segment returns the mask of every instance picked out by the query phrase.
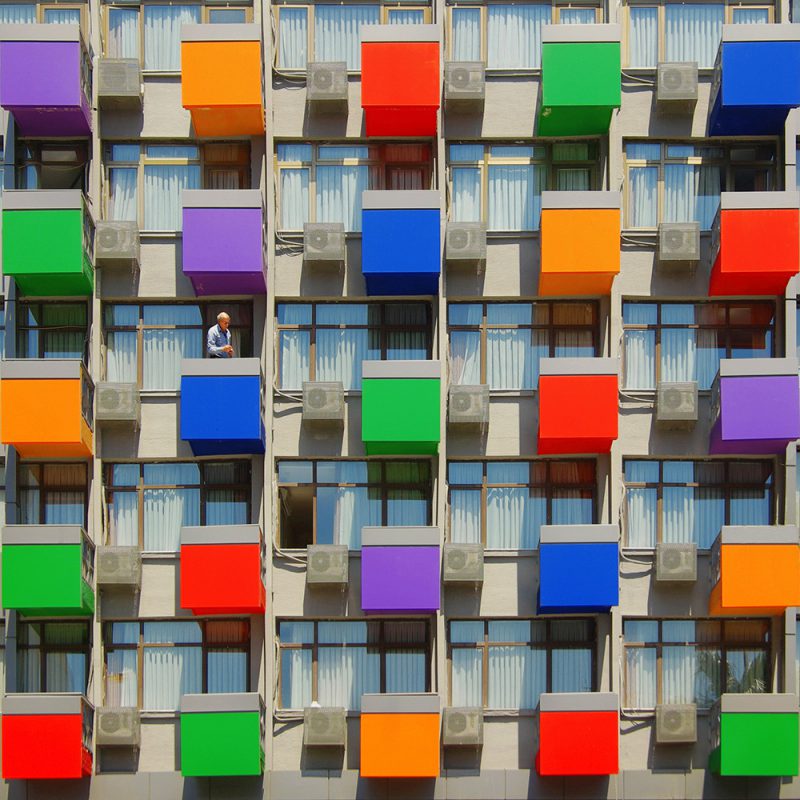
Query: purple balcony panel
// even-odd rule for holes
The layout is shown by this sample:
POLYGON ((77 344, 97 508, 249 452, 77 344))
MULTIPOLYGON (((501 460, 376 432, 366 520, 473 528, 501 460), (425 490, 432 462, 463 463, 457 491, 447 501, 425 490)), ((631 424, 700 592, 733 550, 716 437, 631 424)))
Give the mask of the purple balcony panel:
POLYGON ((720 406, 719 415, 712 428, 709 449, 710 454, 776 454, 784 451, 789 442, 800 438, 800 384, 797 374, 789 375, 757 375, 745 377, 720 377, 720 406))
POLYGON ((234 191, 185 191, 183 195, 183 271, 190 279, 198 295, 225 294, 263 294, 266 290, 264 271, 263 240, 263 215, 260 192, 251 190, 234 191))
MULTIPOLYGON (((82 83, 82 63, 83 53, 77 26, 59 26, 47 25, 42 28, 75 28, 75 41, 0 41, 0 106, 12 113, 19 131, 26 136, 91 136, 91 117, 89 105, 82 83)), ((0 36, 6 36, 6 29, 40 26, 0 26, 0 36)))

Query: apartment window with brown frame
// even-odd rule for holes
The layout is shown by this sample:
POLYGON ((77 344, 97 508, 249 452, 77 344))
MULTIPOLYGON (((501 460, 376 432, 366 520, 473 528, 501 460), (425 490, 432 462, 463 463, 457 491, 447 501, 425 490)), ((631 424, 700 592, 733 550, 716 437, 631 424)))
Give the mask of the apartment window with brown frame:
POLYGON ((74 142, 62 141, 33 141, 23 140, 17 143, 16 185, 18 189, 34 190, 39 189, 77 189, 86 192, 87 186, 89 155, 89 147, 86 140, 74 142))
POLYGON ((104 672, 104 704, 113 707, 133 707, 148 711, 174 711, 178 709, 182 694, 250 692, 250 621, 237 619, 215 620, 117 621, 104 624, 105 665, 104 672))
POLYGON ((16 356, 20 358, 43 359, 51 358, 66 359, 82 359, 86 364, 88 357, 89 321, 89 306, 85 301, 75 302, 67 302, 17 301, 16 344, 16 356))
POLYGON ((599 313, 597 303, 584 301, 566 302, 537 301, 531 302, 449 303, 448 309, 451 381, 456 384, 469 385, 488 384, 491 390, 533 390, 538 384, 540 358, 549 357, 592 357, 600 355, 599 313))
POLYGON ((539 702, 539 695, 544 692, 590 692, 596 690, 596 640, 595 623, 588 619, 491 619, 487 620, 451 620, 448 625, 448 650, 450 677, 450 705, 479 707, 502 710, 535 709, 539 702))
POLYGON ((89 482, 87 463, 42 463, 22 462, 17 467, 19 524, 28 525, 58 524, 63 525, 78 525, 86 527, 88 502, 89 482))
POLYGON ((770 620, 696 620, 627 620, 623 623, 625 684, 624 707, 638 709, 651 709, 660 704, 696 703, 699 708, 709 708, 724 693, 761 693, 770 691, 770 620))
POLYGON ((432 524, 432 479, 430 462, 426 460, 358 461, 316 461, 280 460, 277 466, 280 509, 279 535, 282 548, 303 548, 312 544, 343 544, 354 550, 361 549, 361 527, 390 525, 425 526, 432 524))
POLYGON ((49 692, 69 692, 86 693, 89 672, 91 648, 91 629, 88 621, 66 622, 20 622, 17 629, 17 666, 19 691, 32 693, 49 692))
POLYGON ((431 692, 431 634, 429 622, 425 620, 354 620, 340 621, 330 620, 308 621, 283 620, 278 622, 280 668, 278 690, 281 708, 299 710, 316 702, 325 707, 343 707, 349 710, 360 710, 361 695, 365 693, 431 692))

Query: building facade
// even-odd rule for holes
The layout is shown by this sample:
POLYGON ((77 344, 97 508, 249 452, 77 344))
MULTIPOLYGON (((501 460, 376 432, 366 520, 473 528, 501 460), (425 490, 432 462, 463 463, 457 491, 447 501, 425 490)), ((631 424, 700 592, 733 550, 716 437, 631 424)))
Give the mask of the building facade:
POLYGON ((571 798, 800 798, 798 443, 800 436, 798 353, 800 29, 789 2, 369 2, 91 2, 0 2, 0 100, 3 135, 1 431, 5 472, 2 529, 2 796, 12 798, 571 798), (230 321, 232 359, 210 355, 206 335, 224 312, 230 321))

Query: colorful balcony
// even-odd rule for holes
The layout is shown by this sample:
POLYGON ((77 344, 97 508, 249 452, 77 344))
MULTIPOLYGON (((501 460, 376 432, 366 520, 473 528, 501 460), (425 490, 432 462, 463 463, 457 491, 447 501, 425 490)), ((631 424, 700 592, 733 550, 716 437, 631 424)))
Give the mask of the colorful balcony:
POLYGON ((182 103, 191 114, 194 131, 198 137, 238 137, 263 135, 265 130, 262 79, 262 52, 260 26, 256 24, 183 24, 181 30, 182 103))
POLYGON ((544 693, 540 695, 539 714, 539 750, 536 757, 536 769, 541 776, 589 776, 616 775, 619 771, 619 703, 617 693, 544 693))
POLYGON ((589 454, 608 453, 618 434, 618 360, 614 358, 545 358, 540 360, 540 374, 538 386, 539 404, 538 454, 589 454))
POLYGON ((715 77, 710 104, 709 136, 783 135, 788 112, 800 104, 800 33, 793 24, 729 24, 722 27, 722 38, 715 68, 715 77))
POLYGON ((440 754, 440 704, 438 694, 420 694, 399 693, 395 694, 363 694, 361 700, 360 762, 360 777, 365 778, 435 778, 439 776, 440 754))
POLYGON ((19 134, 28 137, 82 137, 91 135, 90 82, 91 59, 84 44, 79 25, 71 24, 0 24, 0 106, 12 114, 19 134))
POLYGON ((441 231, 441 197, 439 191, 411 190, 369 191, 362 193, 362 268, 368 296, 395 296, 438 295, 442 256, 441 231))
POLYGON ((712 547, 711 593, 709 599, 709 613, 714 616, 751 616, 782 615, 787 608, 800 605, 800 535, 796 526, 723 526, 712 547))
POLYGON ((541 251, 539 289, 539 296, 610 296, 613 280, 620 270, 621 201, 619 192, 571 191, 544 191, 542 195, 542 206, 540 226, 541 251))
POLYGON ((266 591, 264 582, 263 539, 259 525, 216 525, 218 526, 182 527, 180 539, 180 606, 198 615, 241 614, 263 614, 266 606, 266 591))
POLYGON ((611 608, 619 604, 619 528, 615 525, 588 524, 584 525, 543 525, 540 532, 538 609, 541 614, 609 612, 611 608))
POLYGON ((259 358, 209 358, 205 359, 186 359, 182 360, 180 414, 180 439, 189 443, 195 456, 214 455, 263 454, 265 450, 265 431, 263 419, 263 379, 259 358))
POLYGON ((557 137, 607 134, 613 110, 621 106, 621 73, 620 26, 612 24, 585 25, 546 25, 542 27, 542 55, 540 100, 537 117, 537 135, 544 137, 557 137))
POLYGON ((365 361, 362 365, 362 438, 367 455, 431 455, 436 453, 441 439, 441 365, 439 361, 398 360, 394 361, 365 361))
POLYGON ((182 695, 180 710, 180 734, 181 774, 186 777, 260 776, 264 769, 264 706, 258 693, 216 693, 182 695))
POLYGON ((212 190, 183 190, 183 237, 182 270, 192 282, 196 295, 249 295, 265 293, 264 227, 263 201, 259 190, 216 191, 212 190))
POLYGON ((798 718, 798 695, 753 693, 745 694, 727 694, 722 695, 714 711, 719 715, 716 721, 716 737, 717 745, 709 757, 709 770, 723 776, 772 776, 787 777, 800 775, 800 767, 798 760, 800 724, 798 718))
POLYGON ((711 260, 712 266, 709 288, 709 296, 769 296, 784 296, 788 281, 800 272, 800 192, 722 192, 719 210, 715 219, 712 240, 713 244, 711 260))
POLYGON ((367 137, 419 137, 436 136, 441 94, 440 77, 440 28, 436 25, 393 24, 389 25, 365 25, 361 27, 361 93, 367 137))
MULTIPOLYGON (((3 276, 14 278, 21 294, 29 296, 85 296, 93 294, 94 272, 92 256, 94 224, 81 190, 42 190, 22 191, 8 190, 3 193, 2 228, 2 262, 3 276)), ((54 28, 63 26, 47 25, 54 28)))
POLYGON ((93 409, 93 384, 81 361, 68 359, 16 359, 0 361, 0 400, 3 410, 0 420, 0 443, 14 446, 22 458, 91 458, 93 451, 92 413, 93 409))
POLYGON ((712 424, 709 446, 709 454, 783 454, 787 445, 800 437, 800 388, 798 384, 798 362, 795 358, 722 359, 712 390, 712 424))
POLYGON ((427 614, 435 612, 440 606, 440 532, 438 527, 414 527, 393 526, 389 527, 362 527, 361 574, 361 608, 366 613, 405 614, 427 614))
POLYGON ((92 775, 92 733, 94 710, 82 694, 48 693, 44 694, 4 694, 2 714, 2 776, 3 780, 80 779, 92 775))
POLYGON ((2 599, 4 608, 14 610, 29 616, 92 616, 95 606, 93 566, 94 562, 94 546, 91 539, 79 525, 9 525, 2 528, 2 599))

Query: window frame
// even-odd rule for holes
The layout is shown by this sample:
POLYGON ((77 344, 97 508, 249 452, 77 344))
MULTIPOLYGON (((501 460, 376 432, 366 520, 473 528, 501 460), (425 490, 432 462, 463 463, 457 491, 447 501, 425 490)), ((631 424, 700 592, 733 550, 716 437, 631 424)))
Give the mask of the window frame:
POLYGON ((84 337, 83 353, 80 359, 86 367, 88 363, 89 331, 91 327, 91 310, 87 300, 42 300, 38 298, 26 298, 17 300, 16 347, 16 353, 21 352, 20 341, 20 336, 30 331, 39 333, 38 349, 36 355, 28 355, 24 358, 33 359, 45 359, 45 344, 47 333, 55 331, 65 331, 71 333, 82 333, 84 337), (38 306, 41 313, 45 307, 60 306, 84 306, 86 315, 86 325, 82 327, 77 325, 54 326, 48 325, 32 325, 27 322, 28 310, 32 306, 38 306))
POLYGON ((80 525, 84 530, 88 530, 88 521, 89 501, 91 485, 91 474, 88 468, 88 462, 61 462, 42 460, 22 460, 17 463, 17 493, 20 501, 24 492, 31 491, 37 491, 39 495, 37 514, 38 521, 25 523, 29 525, 62 524, 64 523, 45 523, 46 518, 47 496, 53 492, 70 492, 83 493, 83 521, 80 525), (55 485, 46 482, 47 467, 78 467, 83 468, 85 475, 85 482, 81 484, 55 485), (35 474, 38 470, 39 476, 37 485, 28 485, 23 482, 23 470, 30 470, 35 474))
POLYGON ((84 665, 86 684, 82 694, 87 694, 93 648, 93 630, 89 620, 26 620, 18 622, 19 625, 38 630, 39 644, 23 643, 23 636, 17 634, 16 647, 16 658, 18 665, 23 652, 39 650, 39 683, 40 689, 37 693, 48 693, 47 682, 47 656, 54 653, 79 654, 84 655, 84 665), (79 644, 56 644, 45 642, 45 626, 80 625, 85 628, 85 640, 79 644))
POLYGON ((14 165, 15 185, 17 189, 33 190, 53 187, 42 187, 41 169, 46 165, 54 165, 58 167, 69 167, 76 170, 82 167, 82 179, 80 187, 69 187, 78 188, 86 195, 88 194, 88 176, 91 157, 91 152, 86 140, 73 140, 20 138, 17 142, 15 149, 15 161, 14 165), (77 157, 72 161, 46 161, 43 154, 46 150, 65 152, 73 151, 77 157), (28 186, 27 172, 30 168, 36 171, 36 186, 28 186), (80 161, 79 153, 83 150, 84 161, 80 161))

